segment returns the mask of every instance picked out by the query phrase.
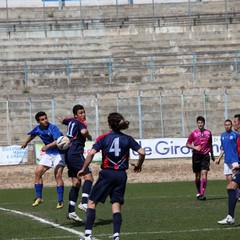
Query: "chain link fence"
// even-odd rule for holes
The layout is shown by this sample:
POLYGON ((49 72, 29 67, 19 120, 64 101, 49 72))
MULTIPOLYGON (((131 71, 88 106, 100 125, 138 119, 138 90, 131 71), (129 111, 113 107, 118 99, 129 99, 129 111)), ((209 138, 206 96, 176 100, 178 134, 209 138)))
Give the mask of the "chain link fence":
POLYGON ((54 98, 47 100, 36 99, 20 100, 12 100, 0 101, 1 121, 0 144, 4 145, 21 144, 24 140, 28 131, 29 131, 37 124, 34 118, 35 114, 39 111, 45 111, 48 115, 50 121, 58 125, 62 132, 66 134, 66 128, 58 122, 56 116, 61 116, 65 117, 72 116, 72 107, 76 104, 82 104, 86 108, 88 129, 94 138, 108 131, 107 116, 110 112, 118 111, 124 115, 126 119, 130 121, 130 127, 126 132, 139 139, 146 139, 166 137, 187 137, 192 130, 196 128, 196 116, 201 115, 206 118, 206 128, 209 128, 215 136, 224 131, 224 127, 223 123, 226 118, 232 119, 235 113, 240 113, 238 101, 239 94, 228 94, 226 91, 221 94, 209 94, 203 93, 199 95, 161 95, 161 94, 150 97, 143 96, 107 98, 69 99, 59 100, 54 98))

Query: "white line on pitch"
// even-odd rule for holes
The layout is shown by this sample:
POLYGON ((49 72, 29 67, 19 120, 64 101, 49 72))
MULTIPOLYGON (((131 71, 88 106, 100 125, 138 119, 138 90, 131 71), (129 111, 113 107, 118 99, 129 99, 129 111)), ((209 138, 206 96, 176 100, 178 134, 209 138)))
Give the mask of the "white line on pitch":
MULTIPOLYGON (((64 230, 77 235, 81 237, 84 237, 84 233, 79 231, 77 231, 73 229, 67 228, 53 222, 51 222, 42 218, 34 216, 34 215, 27 213, 14 210, 10 209, 2 208, 0 206, 0 210, 13 213, 24 216, 28 217, 32 219, 40 222, 46 224, 50 225, 56 228, 64 230)), ((98 240, 99 239, 93 238, 94 240, 98 240)))
MULTIPOLYGON (((212 231, 216 231, 235 230, 239 230, 240 228, 240 227, 226 227, 226 226, 222 228, 209 228, 197 229, 179 230, 175 231, 171 230, 167 231, 162 231, 144 232, 121 232, 121 235, 126 235, 124 236, 133 235, 138 235, 155 234, 171 234, 184 233, 199 232, 206 231, 204 232, 212 231)), ((95 236, 101 237, 108 236, 110 235, 108 234, 99 234, 95 236)))

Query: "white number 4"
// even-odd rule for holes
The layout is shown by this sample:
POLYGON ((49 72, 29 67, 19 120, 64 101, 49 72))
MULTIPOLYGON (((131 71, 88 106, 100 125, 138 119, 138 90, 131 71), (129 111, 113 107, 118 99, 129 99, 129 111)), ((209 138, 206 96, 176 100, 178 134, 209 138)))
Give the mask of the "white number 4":
POLYGON ((117 138, 115 138, 112 143, 111 148, 110 146, 109 152, 114 152, 115 156, 119 156, 119 154, 121 151, 121 149, 119 147, 119 137, 117 138))

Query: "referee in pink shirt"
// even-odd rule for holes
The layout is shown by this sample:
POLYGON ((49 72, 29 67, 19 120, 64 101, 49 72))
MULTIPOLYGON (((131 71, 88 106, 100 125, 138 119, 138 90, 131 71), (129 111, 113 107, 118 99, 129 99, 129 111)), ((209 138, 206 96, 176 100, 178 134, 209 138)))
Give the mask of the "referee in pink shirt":
POLYGON ((205 118, 201 116, 198 116, 196 120, 198 128, 192 132, 191 133, 188 138, 186 145, 186 147, 193 150, 192 161, 192 167, 193 171, 195 174, 195 183, 197 190, 197 194, 196 196, 198 200, 206 200, 205 193, 206 188, 207 184, 207 176, 209 169, 210 171, 209 165, 210 167, 210 154, 212 160, 215 161, 215 158, 213 154, 212 139, 212 132, 204 128, 205 124, 205 118))

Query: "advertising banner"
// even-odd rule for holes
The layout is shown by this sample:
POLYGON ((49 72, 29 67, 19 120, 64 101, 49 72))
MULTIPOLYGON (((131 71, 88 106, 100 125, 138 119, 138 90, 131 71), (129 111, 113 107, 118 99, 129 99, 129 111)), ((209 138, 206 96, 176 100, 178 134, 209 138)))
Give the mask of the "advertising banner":
MULTIPOLYGON (((41 158, 41 156, 45 154, 45 153, 41 151, 41 148, 44 146, 43 143, 35 143, 34 148, 35 162, 38 164, 41 158)), ((90 141, 86 141, 85 143, 84 156, 86 157, 92 146, 94 142, 90 141)), ((94 157, 93 162, 101 161, 102 157, 102 156, 101 152, 98 152, 94 157)))
MULTIPOLYGON (((186 145, 187 138, 160 138, 158 139, 147 139, 137 140, 142 147, 145 151, 146 155, 146 160, 150 159, 154 159, 175 158, 191 158, 192 154, 192 150, 188 149, 185 145, 186 145)), ((220 141, 220 137, 215 137, 214 135, 213 140, 213 146, 214 156, 219 156, 220 152, 220 147, 221 143, 220 141)), ((40 159, 42 154, 41 149, 43 145, 42 143, 36 143, 35 146, 35 159, 37 164, 40 159)), ((92 144, 95 142, 87 141, 85 145, 84 156, 86 157, 92 146, 92 144)), ((99 151, 95 156, 93 160, 95 162, 102 160, 102 155, 99 151)), ((131 150, 130 155, 130 159, 138 159, 138 153, 131 150)))
POLYGON ((28 148, 23 149, 21 146, 17 145, 11 145, 13 146, 0 147, 0 165, 14 165, 23 164, 27 163, 28 157, 28 148))
MULTIPOLYGON (((182 158, 191 157, 192 155, 192 150, 189 149, 185 146, 187 141, 187 138, 160 138, 158 139, 148 139, 138 140, 139 143, 145 151, 146 155, 146 159, 154 159, 173 158, 182 158)), ((220 137, 213 137, 213 148, 214 156, 219 156, 220 152, 220 147, 221 143, 220 141, 220 137)), ((138 159, 138 155, 135 151, 131 151, 131 159, 138 159)))

